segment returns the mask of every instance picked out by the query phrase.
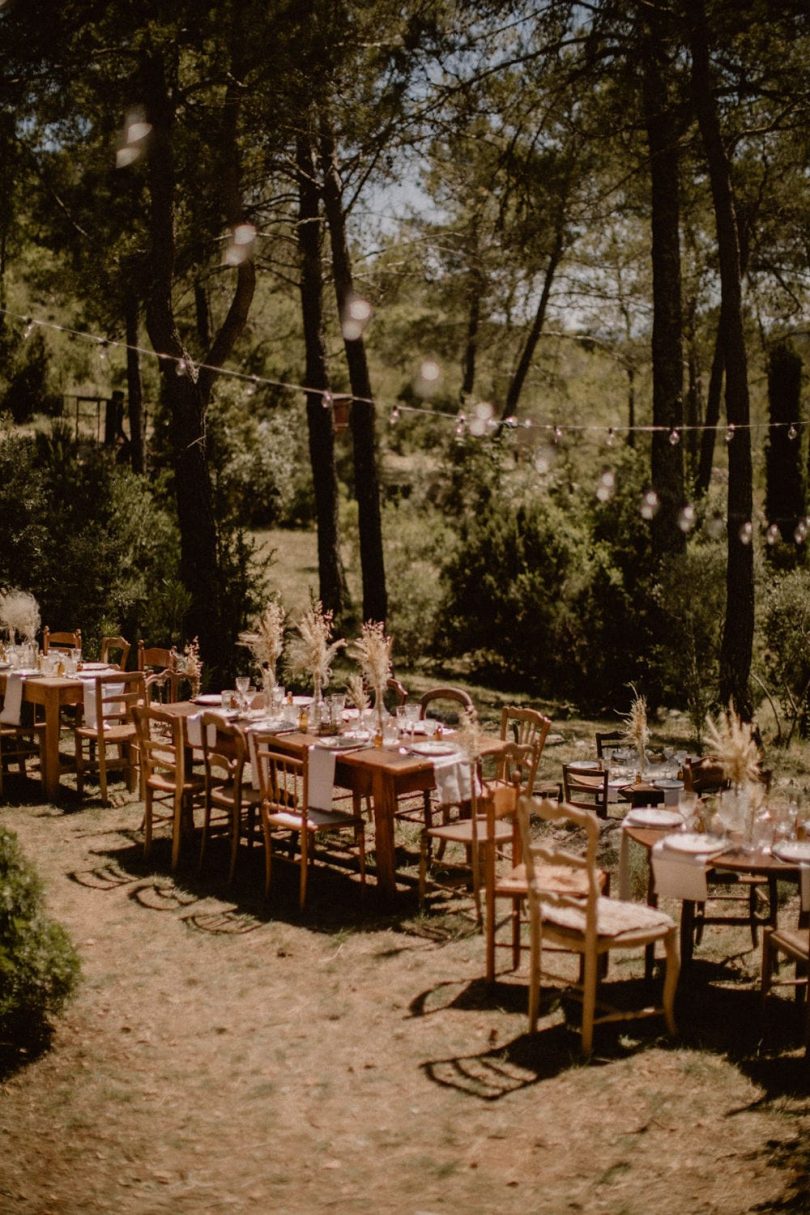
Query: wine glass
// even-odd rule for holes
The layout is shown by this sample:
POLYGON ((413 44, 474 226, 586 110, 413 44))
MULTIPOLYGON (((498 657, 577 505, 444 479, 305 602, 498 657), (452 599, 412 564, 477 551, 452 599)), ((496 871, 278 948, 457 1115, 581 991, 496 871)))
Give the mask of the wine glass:
POLYGON ((247 710, 249 703, 250 677, 246 675, 238 675, 235 681, 237 691, 239 695, 241 706, 244 712, 247 710))

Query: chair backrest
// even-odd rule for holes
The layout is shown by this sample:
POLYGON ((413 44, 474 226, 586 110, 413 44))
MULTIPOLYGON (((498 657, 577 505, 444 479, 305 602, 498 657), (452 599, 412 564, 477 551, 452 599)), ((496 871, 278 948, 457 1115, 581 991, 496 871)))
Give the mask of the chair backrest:
POLYGON ((388 678, 386 689, 385 699, 387 706, 395 707, 403 705, 408 701, 408 691, 402 683, 396 678, 392 676, 388 678))
POLYGON ((178 715, 170 712, 159 705, 148 702, 134 707, 133 714, 137 731, 141 762, 144 779, 147 784, 157 781, 168 781, 180 789, 185 780, 185 752, 183 719, 178 715))
POLYGON ((69 631, 51 631, 48 626, 44 626, 42 637, 42 644, 43 654, 55 650, 61 652, 81 651, 82 642, 80 629, 69 631))
POLYGON ((530 746, 536 749, 533 759, 534 767, 532 775, 532 784, 523 790, 528 793, 532 792, 535 777, 551 725, 551 719, 534 709, 511 706, 503 706, 501 713, 500 737, 505 740, 509 740, 520 746, 530 746))
POLYGON ((137 649, 137 670, 158 675, 158 679, 150 682, 150 699, 160 700, 164 703, 173 703, 179 699, 179 688, 182 677, 177 671, 177 654, 172 649, 163 647, 148 647, 139 639, 137 649))
POLYGON ((451 687, 436 687, 423 694, 420 700, 420 718, 423 719, 429 715, 438 719, 447 724, 457 724, 466 712, 474 712, 474 703, 468 693, 462 689, 451 687))
POLYGON ((724 770, 722 764, 718 758, 714 756, 701 757, 688 757, 684 760, 682 768, 685 792, 690 793, 717 793, 730 788, 730 781, 725 778, 724 770))
POLYGON ((610 757, 613 751, 628 746, 627 736, 623 730, 615 730, 613 731, 598 731, 595 733, 596 751, 597 757, 601 759, 610 757))
POLYGON ((109 726, 135 722, 134 710, 145 701, 145 683, 143 673, 114 671, 96 675, 93 679, 95 702, 95 728, 101 737, 109 726))
POLYGON ((126 670, 131 644, 121 636, 107 636, 102 638, 99 657, 101 662, 116 666, 122 671, 126 670))
POLYGON ((247 745, 243 732, 237 727, 225 721, 219 714, 212 712, 203 712, 200 720, 202 744, 206 782, 209 789, 215 786, 231 785, 235 799, 240 795, 243 772, 247 757, 247 745))
POLYGON ((595 811, 603 817, 607 815, 609 774, 608 770, 594 771, 583 771, 568 764, 563 764, 563 800, 569 806, 595 811))
POLYGON ((585 912, 585 934, 587 944, 596 947, 597 905, 600 888, 600 880, 597 866, 598 822, 592 811, 576 808, 568 804, 520 797, 517 806, 517 817, 525 865, 530 904, 534 904, 534 910, 542 916, 544 906, 555 909, 568 908, 575 912, 578 918, 585 912), (530 820, 532 814, 554 827, 565 825, 575 827, 584 834, 584 852, 576 853, 558 843, 558 833, 551 832, 532 838, 530 820), (549 866, 559 871, 571 870, 570 890, 564 881, 542 884, 539 873, 539 865, 549 866), (581 893, 584 876, 586 893, 581 893))
POLYGON ((305 756, 293 756, 274 749, 271 745, 265 745, 263 740, 257 740, 256 752, 260 790, 262 795, 262 806, 269 814, 285 813, 305 818, 308 804, 308 766, 305 756))

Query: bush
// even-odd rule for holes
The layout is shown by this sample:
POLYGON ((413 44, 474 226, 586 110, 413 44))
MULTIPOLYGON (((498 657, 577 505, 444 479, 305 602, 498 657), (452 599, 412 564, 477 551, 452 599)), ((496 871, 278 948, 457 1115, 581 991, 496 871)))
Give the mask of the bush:
POLYGON ((79 975, 79 960, 65 929, 46 915, 43 908, 41 883, 33 868, 25 859, 15 835, 0 827, 0 1037, 5 1042, 34 1041, 48 1031, 50 1018, 58 1014, 75 989, 79 975))
POLYGON ((789 742, 797 725, 803 738, 810 732, 810 570, 797 569, 773 579, 764 598, 762 625, 766 647, 762 660, 767 681, 775 690, 790 727, 786 742, 789 742))
POLYGON ((385 506, 383 520, 385 543, 386 579, 390 594, 388 629, 394 638, 393 656, 395 669, 399 666, 415 667, 434 649, 437 628, 440 618, 441 588, 436 571, 454 547, 454 533, 441 514, 425 504, 402 501, 385 506))

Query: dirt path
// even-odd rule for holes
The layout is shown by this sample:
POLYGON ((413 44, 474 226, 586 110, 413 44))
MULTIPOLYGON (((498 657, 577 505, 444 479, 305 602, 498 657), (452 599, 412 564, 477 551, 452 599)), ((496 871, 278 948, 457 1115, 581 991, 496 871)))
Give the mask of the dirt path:
POLYGON ((258 898, 260 857, 242 857, 233 898, 222 885, 223 858, 214 851, 202 880, 190 864, 176 882, 168 875, 166 849, 158 847, 151 870, 140 862, 135 805, 67 813, 37 805, 1 808, 0 821, 16 831, 46 883, 50 911, 68 926, 82 957, 84 981, 47 1054, 7 1076, 0 1090, 0 1210, 6 1215, 140 1215, 270 1211, 282 1215, 334 1210, 398 1215, 589 1212, 645 1214, 810 1210, 806 1136, 810 1115, 792 1008, 780 1002, 787 1045, 761 1044, 762 1023, 749 974, 753 953, 732 966, 730 982, 698 986, 678 1010, 686 1038, 671 1047, 650 1022, 638 1037, 602 1037, 592 1066, 577 1065, 576 1040, 553 1011, 534 1040, 525 1035, 525 987, 519 978, 485 990, 481 937, 457 933, 459 921, 441 917, 382 918, 370 896, 359 916, 358 888, 317 871, 310 916, 301 921, 294 912, 293 883, 281 880, 268 913, 258 898))

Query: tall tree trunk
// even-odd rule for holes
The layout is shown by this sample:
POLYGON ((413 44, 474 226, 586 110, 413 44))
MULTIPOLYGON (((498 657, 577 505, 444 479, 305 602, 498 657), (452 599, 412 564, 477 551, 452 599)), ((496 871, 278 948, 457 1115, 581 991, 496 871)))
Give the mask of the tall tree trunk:
POLYGON ((721 332, 718 326, 715 340, 700 447, 698 470, 695 485, 695 495, 703 498, 708 492, 711 481, 717 428, 720 420, 720 409, 723 391, 725 358, 721 332))
POLYGON ((553 246, 546 265, 541 293, 532 323, 521 353, 517 366, 510 382, 501 417, 505 419, 516 414, 521 393, 543 328, 554 277, 564 251, 564 223, 561 214, 556 228, 553 246))
POLYGON ((657 13, 651 9, 642 38, 643 100, 651 185, 651 250, 653 289, 652 363, 653 384, 653 425, 664 430, 653 430, 651 448, 651 479, 661 503, 652 523, 652 550, 657 560, 685 550, 685 535, 678 525, 678 516, 684 502, 683 443, 671 441, 670 436, 683 425, 683 376, 678 129, 668 93, 666 51, 657 13))
MULTIPOLYGON (((375 433, 375 411, 363 337, 344 339, 349 376, 353 398, 350 420, 354 455, 355 493, 357 499, 363 596, 363 621, 386 621, 387 605, 380 500, 375 433)), ((351 265, 342 199, 342 191, 333 136, 326 118, 322 114, 320 147, 324 205, 330 236, 333 273, 339 316, 345 318, 354 293, 351 265)))
POLYGON ((703 0, 688 0, 693 96, 710 178, 717 234, 721 284, 720 330, 725 364, 727 421, 736 428, 729 446, 726 607, 720 658, 720 694, 723 704, 731 703, 744 718, 750 720, 753 711, 750 683, 754 627, 754 578, 751 528, 753 507, 750 411, 743 319, 740 247, 729 159, 723 141, 714 93, 709 51, 709 32, 703 0))
MULTIPOLYGON (((333 612, 336 620, 343 614, 347 600, 345 576, 340 556, 339 535, 338 484, 335 463, 333 417, 332 412, 324 408, 322 392, 311 392, 306 395, 310 458, 312 470, 316 510, 320 599, 325 609, 333 612)), ((328 389, 327 363, 323 337, 322 294, 320 194, 315 174, 314 153, 309 137, 299 134, 296 147, 296 158, 299 199, 298 243, 301 263, 300 286, 306 365, 305 382, 311 389, 328 389)))
MULTIPOLYGON (((768 523, 776 525, 794 565, 798 554, 793 534, 805 512, 805 489, 801 464, 801 433, 803 429, 800 412, 802 361, 799 355, 786 344, 780 343, 770 350, 768 370, 768 392, 770 417, 769 440, 766 452, 766 492, 765 509, 768 523)), ((776 554, 770 545, 767 551, 772 558, 776 554)), ((786 552, 783 548, 780 558, 782 564, 786 552)))
POLYGON ((142 383, 140 371, 139 338, 138 324, 139 310, 137 297, 133 294, 127 297, 125 319, 127 348, 126 361, 130 434, 130 458, 133 471, 141 474, 145 473, 145 452, 142 383))
POLYGON ((462 364, 462 383, 460 393, 460 400, 462 404, 472 395, 475 381, 478 337, 480 323, 481 303, 480 279, 478 273, 473 273, 471 281, 471 287, 469 295, 466 342, 462 364))

